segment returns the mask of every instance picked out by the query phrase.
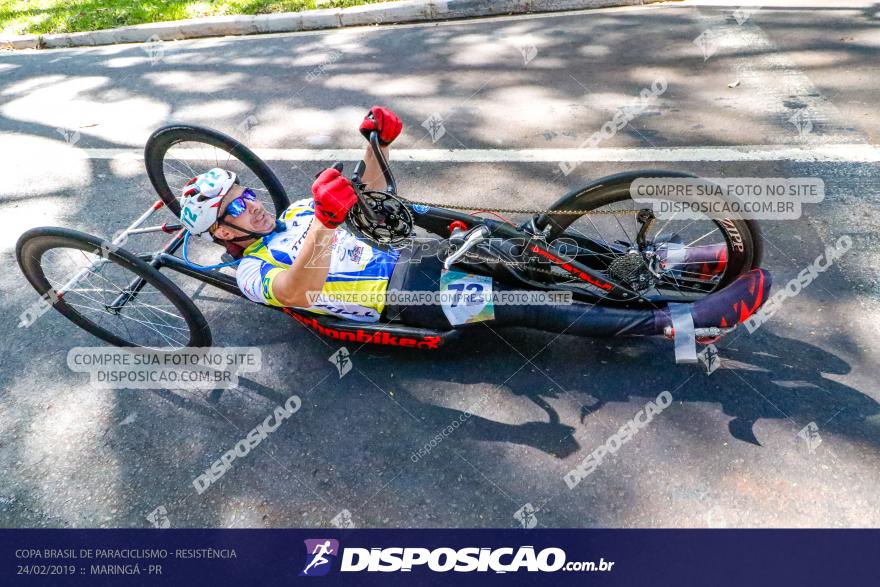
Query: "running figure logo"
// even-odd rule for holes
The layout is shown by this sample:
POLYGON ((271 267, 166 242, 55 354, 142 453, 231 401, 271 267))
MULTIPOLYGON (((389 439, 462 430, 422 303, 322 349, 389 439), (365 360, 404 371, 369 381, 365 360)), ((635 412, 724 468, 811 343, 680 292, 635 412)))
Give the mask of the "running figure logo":
POLYGON ((711 375, 721 364, 721 359, 717 350, 714 344, 708 344, 698 355, 698 359, 705 367, 707 375, 711 375))
POLYGON ((304 541, 306 546, 307 558, 305 566, 299 576, 323 576, 327 574, 333 565, 332 564, 339 552, 339 544, 337 540, 331 539, 308 539, 304 541))

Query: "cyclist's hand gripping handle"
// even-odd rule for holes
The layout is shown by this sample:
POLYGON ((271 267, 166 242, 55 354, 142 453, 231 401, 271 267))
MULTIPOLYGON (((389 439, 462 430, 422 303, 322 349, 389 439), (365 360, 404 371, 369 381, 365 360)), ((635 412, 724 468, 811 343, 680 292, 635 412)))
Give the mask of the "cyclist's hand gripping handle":
POLYGON ((363 120, 359 129, 365 138, 370 139, 370 133, 374 131, 378 133, 380 142, 382 146, 388 146, 399 136, 403 128, 402 120, 392 110, 379 106, 373 106, 363 120))
POLYGON ((340 173, 341 163, 329 168, 320 173, 313 184, 312 189, 315 206, 315 216, 327 228, 335 229, 344 221, 347 214, 357 201, 357 196, 351 182, 340 173))

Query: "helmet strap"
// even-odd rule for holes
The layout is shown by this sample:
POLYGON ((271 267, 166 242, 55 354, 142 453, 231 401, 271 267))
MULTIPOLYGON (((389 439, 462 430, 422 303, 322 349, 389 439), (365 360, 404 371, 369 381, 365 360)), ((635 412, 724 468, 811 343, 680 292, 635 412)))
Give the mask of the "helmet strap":
POLYGON ((272 230, 265 234, 253 232, 222 220, 218 221, 219 223, 232 228, 241 232, 247 233, 243 236, 228 239, 221 239, 226 242, 238 242, 251 239, 257 239, 262 238, 276 232, 286 230, 286 225, 281 221, 276 219, 275 227, 272 230))

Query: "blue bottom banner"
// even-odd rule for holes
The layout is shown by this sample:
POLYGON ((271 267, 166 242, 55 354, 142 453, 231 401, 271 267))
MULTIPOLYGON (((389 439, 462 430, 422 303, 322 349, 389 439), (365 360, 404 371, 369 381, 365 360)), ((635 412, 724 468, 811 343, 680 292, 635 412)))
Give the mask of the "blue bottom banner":
POLYGON ((550 585, 713 585, 763 585, 874 584, 876 580, 875 556, 880 550, 880 530, 638 530, 566 529, 502 530, 284 529, 200 530, 78 529, 1 529, 0 534, 0 585, 448 585, 520 585, 540 583, 550 585))

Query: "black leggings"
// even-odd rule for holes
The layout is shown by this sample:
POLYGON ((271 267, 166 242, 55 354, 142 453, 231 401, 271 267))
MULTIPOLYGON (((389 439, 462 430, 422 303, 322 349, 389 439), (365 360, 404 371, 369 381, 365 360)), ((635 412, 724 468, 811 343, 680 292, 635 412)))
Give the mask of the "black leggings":
MULTIPOLYGON (((648 309, 633 309, 613 308, 578 302, 567 304, 543 305, 494 305, 494 319, 484 322, 490 327, 520 326, 551 332, 594 337, 632 335, 648 335, 661 334, 666 323, 665 312, 648 309)), ((434 255, 415 262, 402 263, 396 267, 390 286, 395 290, 427 292, 439 292, 442 264, 434 255)), ((386 307, 385 317, 400 321, 407 325, 443 330, 452 328, 440 305, 408 305, 386 307)), ((494 291, 522 291, 494 280, 492 286, 494 291)), ((461 327, 472 327, 472 323, 461 327)))

